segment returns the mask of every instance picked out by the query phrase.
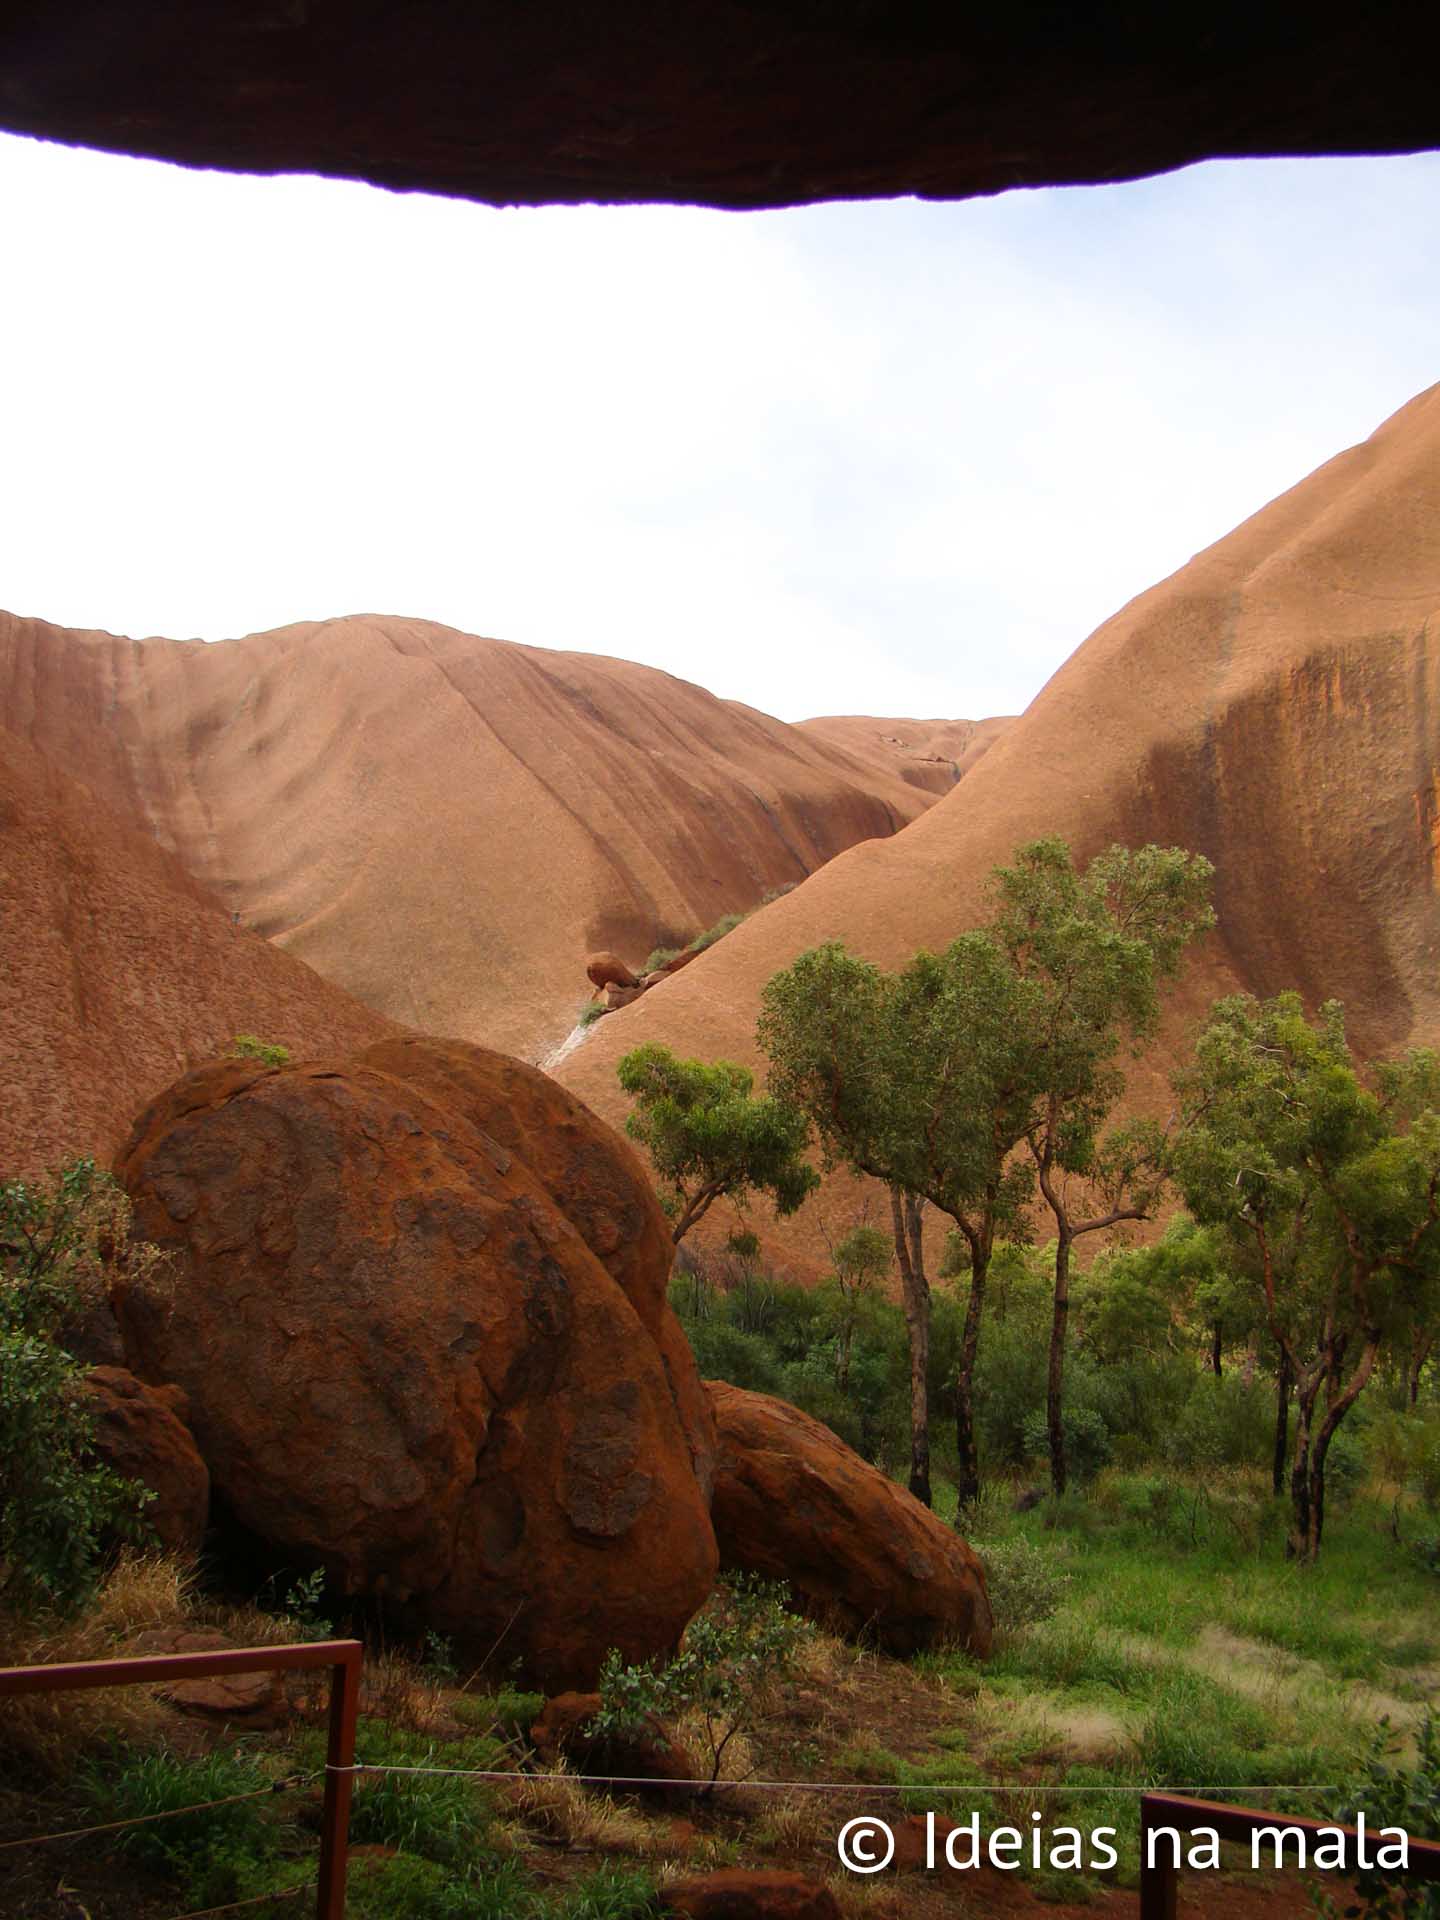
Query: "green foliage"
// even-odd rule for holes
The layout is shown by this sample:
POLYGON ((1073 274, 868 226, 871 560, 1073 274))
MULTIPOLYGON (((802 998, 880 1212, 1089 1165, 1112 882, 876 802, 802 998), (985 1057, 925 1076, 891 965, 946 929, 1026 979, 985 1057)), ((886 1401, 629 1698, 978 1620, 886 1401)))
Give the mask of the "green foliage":
MULTIPOLYGON (((122 1190, 89 1159, 72 1161, 49 1181, 0 1183, 0 1604, 19 1614, 77 1611, 94 1589, 106 1543, 115 1537, 141 1545, 151 1538, 142 1516, 153 1495, 94 1461, 94 1416, 82 1389, 86 1368, 68 1353, 64 1341, 105 1294, 105 1255, 115 1258, 129 1228, 129 1211, 122 1190)), ((136 1261, 136 1279, 143 1279, 146 1262, 136 1261)))
POLYGON ((735 1064, 679 1060, 665 1047, 650 1042, 623 1057, 617 1070, 622 1087, 637 1103, 625 1122, 628 1134, 647 1149, 674 1218, 673 1236, 677 1242, 723 1196, 740 1207, 756 1191, 769 1194, 781 1216, 794 1212, 819 1183, 816 1173, 803 1158, 809 1131, 802 1113, 778 1098, 754 1095, 752 1073, 735 1064))
POLYGON ((716 943, 738 927, 747 917, 745 913, 734 912, 723 916, 691 942, 691 948, 696 951, 704 950, 716 943))
POLYGON ((86 1799, 100 1821, 140 1820, 160 1813, 175 1816, 121 1830, 114 1843, 137 1862, 189 1884, 219 1859, 234 1868, 239 1859, 259 1860, 274 1853, 274 1837, 263 1813, 264 1797, 236 1799, 237 1794, 263 1796, 271 1782, 251 1756, 237 1750, 218 1750, 197 1759, 167 1752, 111 1754, 104 1762, 91 1762, 82 1778, 86 1799), (192 1806, 200 1810, 190 1813, 178 1811, 192 1806))
POLYGON ((1212 1467, 1264 1464, 1273 1446, 1274 1392, 1270 1382, 1247 1384, 1234 1372, 1218 1378, 1211 1372, 1200 1372, 1160 1441, 1161 1456, 1180 1468, 1201 1470, 1212 1467))
MULTIPOLYGON (((1082 1483, 1091 1480, 1112 1458, 1111 1435, 1102 1416, 1094 1408, 1070 1404, 1063 1409, 1062 1420, 1066 1458, 1075 1479, 1082 1483)), ((1025 1424, 1023 1442, 1026 1456, 1037 1459, 1044 1458, 1048 1449, 1048 1422, 1043 1406, 1030 1415, 1025 1424)))
POLYGON ((1440 1304, 1440 1057, 1421 1051, 1377 1068, 1375 1091, 1363 1085, 1346 1038, 1342 1008, 1331 1002, 1311 1022, 1297 994, 1287 993, 1264 1002, 1242 995, 1218 1002, 1197 1045, 1194 1066, 1178 1079, 1185 1119, 1173 1148, 1177 1179, 1195 1218, 1215 1228, 1296 1382, 1293 1550, 1309 1560, 1319 1551, 1330 1438, 1373 1378, 1377 1357, 1390 1343, 1404 1347, 1433 1327, 1440 1304))
POLYGON ((493 1731, 505 1738, 525 1737, 543 1709, 545 1702, 543 1694, 506 1687, 492 1695, 464 1695, 453 1702, 453 1710, 467 1725, 493 1731))
MULTIPOLYGON (((1382 1827, 1399 1827, 1414 1837, 1433 1838, 1440 1834, 1440 1725, 1428 1714, 1416 1734, 1416 1756, 1410 1764, 1394 1763, 1399 1744, 1387 1718, 1382 1718, 1365 1759, 1357 1790, 1340 1800, 1330 1809, 1330 1817, 1342 1825, 1354 1825, 1357 1813, 1362 1810, 1372 1831, 1382 1827)), ((1339 1906, 1327 1893, 1317 1898, 1317 1908, 1329 1920, 1364 1916, 1366 1920, 1440 1920, 1440 1887, 1418 1885, 1396 1872, 1373 1868, 1354 1876, 1354 1898, 1339 1906)))
POLYGON ((653 948, 638 970, 641 977, 649 973, 661 970, 677 958, 684 949, 670 946, 658 946, 653 948))
POLYGON ((598 999, 587 1002, 578 1013, 577 1023, 581 1029, 587 1029, 605 1015, 609 1010, 603 1001, 598 999))
POLYGON ((394 1857, 353 1866, 347 1887, 346 1912, 356 1920, 542 1920, 556 1911, 527 1887, 520 1863, 508 1857, 491 1857, 470 1865, 459 1873, 422 1857, 401 1852, 394 1857))
POLYGON ((261 1064, 273 1067, 283 1067, 290 1063, 292 1056, 290 1051, 285 1045, 265 1041, 251 1034, 239 1034, 230 1041, 229 1052, 233 1057, 252 1059, 261 1064))
POLYGON ((989 1596, 997 1628, 1010 1633, 1053 1616, 1062 1603, 1070 1580, 1055 1552, 1023 1537, 986 1545, 974 1543, 984 1565, 989 1596))
MULTIPOLYGON (((352 1843, 385 1845, 452 1867, 466 1864, 485 1841, 490 1825, 484 1804, 473 1782, 453 1775, 397 1774, 361 1775, 353 1799, 350 1830, 352 1843)), ((400 1764, 443 1767, 458 1763, 444 1751, 431 1745, 400 1764)), ((372 1759, 373 1741, 365 1751, 365 1758, 372 1759)))
POLYGON ((808 1623, 788 1608, 786 1585, 746 1574, 732 1574, 687 1628, 681 1651, 666 1664, 627 1665, 617 1649, 607 1655, 599 1679, 600 1709, 589 1725, 593 1734, 632 1737, 644 1733, 653 1720, 672 1719, 687 1711, 698 1717, 707 1743, 711 1785, 719 1779, 727 1747, 766 1713, 776 1685, 790 1675, 798 1649, 810 1630, 808 1623))

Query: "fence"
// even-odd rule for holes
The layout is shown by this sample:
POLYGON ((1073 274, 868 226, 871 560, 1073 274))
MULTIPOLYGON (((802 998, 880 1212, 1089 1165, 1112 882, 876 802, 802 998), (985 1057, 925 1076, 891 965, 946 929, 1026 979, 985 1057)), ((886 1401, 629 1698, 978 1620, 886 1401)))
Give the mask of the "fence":
MULTIPOLYGON (((1351 1843, 1359 1839, 1355 1829, 1308 1818, 1296 1818, 1169 1794, 1147 1793, 1141 1795, 1140 1846, 1140 1920, 1176 1920, 1179 1872, 1172 1856, 1162 1846, 1155 1849, 1160 1858, 1150 1865, 1153 1831, 1164 1826, 1183 1832, 1203 1827, 1213 1829, 1224 1840, 1245 1841, 1258 1831, 1279 1826, 1305 1834, 1308 1843, 1323 1834, 1333 1838, 1338 1829, 1351 1843)), ((1408 1846, 1408 1874, 1422 1881, 1440 1881, 1440 1842, 1410 1838, 1408 1846)))
MULTIPOLYGON (((344 1920, 350 1803, 356 1772, 355 1748, 363 1647, 359 1641, 347 1640, 185 1654, 127 1657, 103 1661, 0 1669, 0 1696, 91 1689, 241 1673, 329 1668, 331 1675, 326 1763, 315 1911, 316 1920, 344 1920)), ((1339 1833, 1358 1841, 1356 1830, 1309 1818, 1277 1817, 1274 1813, 1163 1793, 1143 1793, 1140 1802, 1140 1873, 1139 1920, 1176 1920, 1179 1868, 1172 1853, 1151 1844, 1156 1829, 1167 1827, 1183 1833, 1199 1828, 1213 1829, 1224 1840, 1245 1841, 1256 1832, 1279 1825, 1313 1839, 1339 1833)), ((1440 1882, 1440 1842, 1411 1838, 1408 1847, 1408 1874, 1424 1882, 1440 1882)), ((432 1768, 375 1768, 375 1772, 446 1771, 432 1768)))
POLYGON ((101 1661, 0 1669, 0 1696, 89 1689, 256 1672, 327 1668, 331 1671, 327 1750, 315 1910, 316 1920, 344 1920, 349 1822, 363 1646, 355 1639, 185 1654, 130 1657, 101 1661))

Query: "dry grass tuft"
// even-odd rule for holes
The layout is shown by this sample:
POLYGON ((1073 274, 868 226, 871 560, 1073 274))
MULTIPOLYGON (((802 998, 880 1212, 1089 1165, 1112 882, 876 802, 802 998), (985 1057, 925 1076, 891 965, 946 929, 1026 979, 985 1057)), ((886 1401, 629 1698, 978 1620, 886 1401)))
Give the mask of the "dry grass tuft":
MULTIPOLYGON (((841 1871, 826 1878, 825 1882, 835 1899, 844 1920, 899 1920, 903 1910, 900 1897, 892 1886, 841 1871)), ((974 1911, 965 1895, 960 1893, 947 1896, 957 1904, 947 1906, 946 1912, 957 1920, 974 1911)))
POLYGON ((677 1744, 698 1762, 697 1778, 708 1778, 715 1763, 715 1747, 717 1740, 724 1740, 716 1783, 740 1784, 757 1771, 757 1754, 751 1738, 738 1730, 725 1741, 723 1724, 713 1732, 703 1713, 692 1708, 679 1715, 674 1724, 674 1733, 677 1744))
MULTIPOLYGON (((0 1665, 44 1665, 116 1658, 140 1632, 191 1625, 190 1597, 194 1574, 189 1562, 171 1555, 127 1553, 115 1563, 85 1611, 73 1620, 30 1623, 0 1616, 0 1665)), ((99 1741, 117 1738, 136 1744, 159 1743, 171 1723, 170 1712, 149 1687, 127 1687, 0 1699, 0 1749, 7 1773, 33 1772, 50 1781, 68 1778, 80 1756, 99 1741)))
POLYGON ((669 1821, 651 1822, 634 1810, 621 1805, 603 1794, 589 1791, 563 1765, 513 1783, 509 1801, 525 1823, 573 1846, 608 1852, 647 1854, 674 1846, 669 1821))
POLYGON ((836 1826, 835 1811, 825 1795, 817 1793, 791 1792, 773 1798, 756 1833, 757 1843, 766 1850, 792 1854, 807 1853, 821 1848, 832 1855, 836 1826))
POLYGON ((428 1736, 452 1732, 455 1722, 445 1685, 402 1652, 389 1648, 367 1657, 362 1674, 361 1713, 428 1736))
POLYGON ((852 1695, 859 1686, 857 1671, 865 1656, 858 1650, 836 1634, 817 1628, 801 1642, 796 1654, 796 1669, 800 1679, 832 1695, 852 1695))

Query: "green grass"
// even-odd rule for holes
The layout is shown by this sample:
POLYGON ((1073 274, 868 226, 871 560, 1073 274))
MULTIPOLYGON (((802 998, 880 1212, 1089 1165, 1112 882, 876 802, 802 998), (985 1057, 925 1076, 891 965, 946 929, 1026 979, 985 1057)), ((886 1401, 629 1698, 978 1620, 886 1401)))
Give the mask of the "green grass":
POLYGON ((1285 1512, 1259 1480, 1177 1480, 1158 1498, 1142 1476, 1110 1474, 1089 1491, 1017 1516, 998 1486, 976 1508, 971 1535, 981 1555, 997 1545, 997 1640, 990 1660, 937 1651, 915 1662, 955 1700, 959 1728, 948 1751, 889 1776, 915 1782, 912 1810, 981 1811, 982 1821, 1014 1823, 1018 1793, 1040 1795, 1047 1825, 1115 1826, 1122 1881, 1136 1871, 1137 1791, 1150 1786, 1244 1801, 1257 1786, 1274 1789, 1262 1802, 1280 1811, 1320 1813, 1335 1797, 1325 1789, 1358 1779, 1375 1717, 1387 1701, 1413 1702, 1412 1727, 1440 1661, 1440 1584, 1392 1533, 1392 1507, 1360 1498, 1330 1516, 1319 1563, 1302 1567, 1284 1557, 1285 1512), (1057 1576, 1047 1586, 1032 1570, 1035 1550, 1049 1554, 1057 1576), (1006 1626, 1006 1604, 1024 1624, 1006 1626))

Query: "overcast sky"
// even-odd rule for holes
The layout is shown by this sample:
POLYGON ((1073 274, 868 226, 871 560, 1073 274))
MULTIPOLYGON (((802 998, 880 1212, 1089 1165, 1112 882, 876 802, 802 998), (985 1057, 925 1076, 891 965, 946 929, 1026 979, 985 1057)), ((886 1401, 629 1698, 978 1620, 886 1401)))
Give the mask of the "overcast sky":
POLYGON ((789 719, 829 712, 971 716, 1018 710, 1102 619, 1440 377, 1440 158, 1214 164, 1131 186, 1008 194, 988 202, 843 204, 757 216, 668 208, 501 211, 336 182, 204 174, 0 137, 0 355, 0 606, 69 625, 212 639, 347 611, 416 614, 492 636, 640 659, 789 719))

